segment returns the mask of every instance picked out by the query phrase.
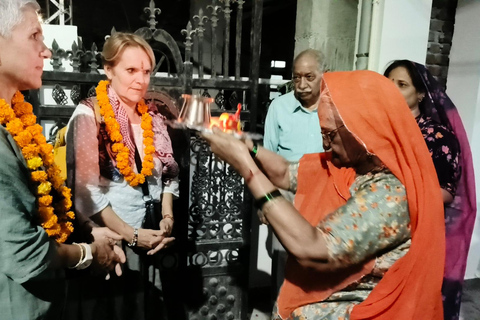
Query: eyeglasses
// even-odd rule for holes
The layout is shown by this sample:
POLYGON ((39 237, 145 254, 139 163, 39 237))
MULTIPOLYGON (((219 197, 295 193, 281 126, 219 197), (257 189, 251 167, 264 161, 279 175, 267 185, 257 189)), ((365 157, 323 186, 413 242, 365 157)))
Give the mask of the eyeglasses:
POLYGON ((332 142, 338 132, 339 129, 345 126, 344 124, 332 130, 327 132, 321 132, 322 137, 324 145, 329 147, 326 149, 329 149, 332 142))

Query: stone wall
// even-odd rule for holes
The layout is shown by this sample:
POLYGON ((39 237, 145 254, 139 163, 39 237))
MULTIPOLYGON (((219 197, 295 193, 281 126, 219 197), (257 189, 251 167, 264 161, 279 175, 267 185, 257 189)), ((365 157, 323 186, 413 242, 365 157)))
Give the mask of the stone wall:
POLYGON ((449 58, 454 30, 455 16, 458 0, 433 0, 429 38, 426 62, 427 67, 434 77, 438 80, 441 85, 445 88, 447 79, 449 62, 449 58))

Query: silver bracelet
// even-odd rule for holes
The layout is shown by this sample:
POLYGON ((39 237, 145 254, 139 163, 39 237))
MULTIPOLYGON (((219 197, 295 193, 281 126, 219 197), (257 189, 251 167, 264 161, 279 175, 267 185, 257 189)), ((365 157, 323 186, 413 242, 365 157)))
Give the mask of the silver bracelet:
POLYGON ((138 239, 138 228, 134 228, 133 237, 131 242, 127 244, 130 247, 135 247, 137 245, 138 239))

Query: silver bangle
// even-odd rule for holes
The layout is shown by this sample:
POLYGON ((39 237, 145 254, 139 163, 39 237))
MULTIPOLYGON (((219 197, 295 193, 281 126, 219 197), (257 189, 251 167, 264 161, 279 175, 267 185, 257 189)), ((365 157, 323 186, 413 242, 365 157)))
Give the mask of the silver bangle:
POLYGON ((83 262, 85 255, 83 246, 81 244, 77 243, 74 242, 73 245, 75 245, 79 247, 80 248, 80 252, 81 252, 80 258, 76 265, 68 268, 71 269, 75 269, 83 262))
POLYGON ((134 228, 133 237, 131 242, 127 244, 130 247, 135 247, 137 245, 138 239, 138 228, 134 228))

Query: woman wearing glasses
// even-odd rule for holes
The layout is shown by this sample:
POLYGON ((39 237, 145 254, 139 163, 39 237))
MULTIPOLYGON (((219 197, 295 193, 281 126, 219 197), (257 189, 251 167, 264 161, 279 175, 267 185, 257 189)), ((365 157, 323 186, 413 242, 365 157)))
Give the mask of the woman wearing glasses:
POLYGON ((296 164, 289 165, 285 160, 248 140, 243 142, 216 130, 213 134, 204 134, 214 153, 232 165, 243 177, 263 214, 262 221, 271 225, 275 233, 289 253, 284 282, 274 310, 273 319, 442 319, 441 285, 444 260, 444 232, 442 199, 438 191, 438 182, 431 178, 435 173, 428 150, 422 143, 423 138, 403 98, 393 84, 377 73, 366 71, 326 73, 322 81, 320 103, 318 111, 325 153, 306 155, 296 164), (294 206, 282 198, 277 187, 296 191, 294 206))

